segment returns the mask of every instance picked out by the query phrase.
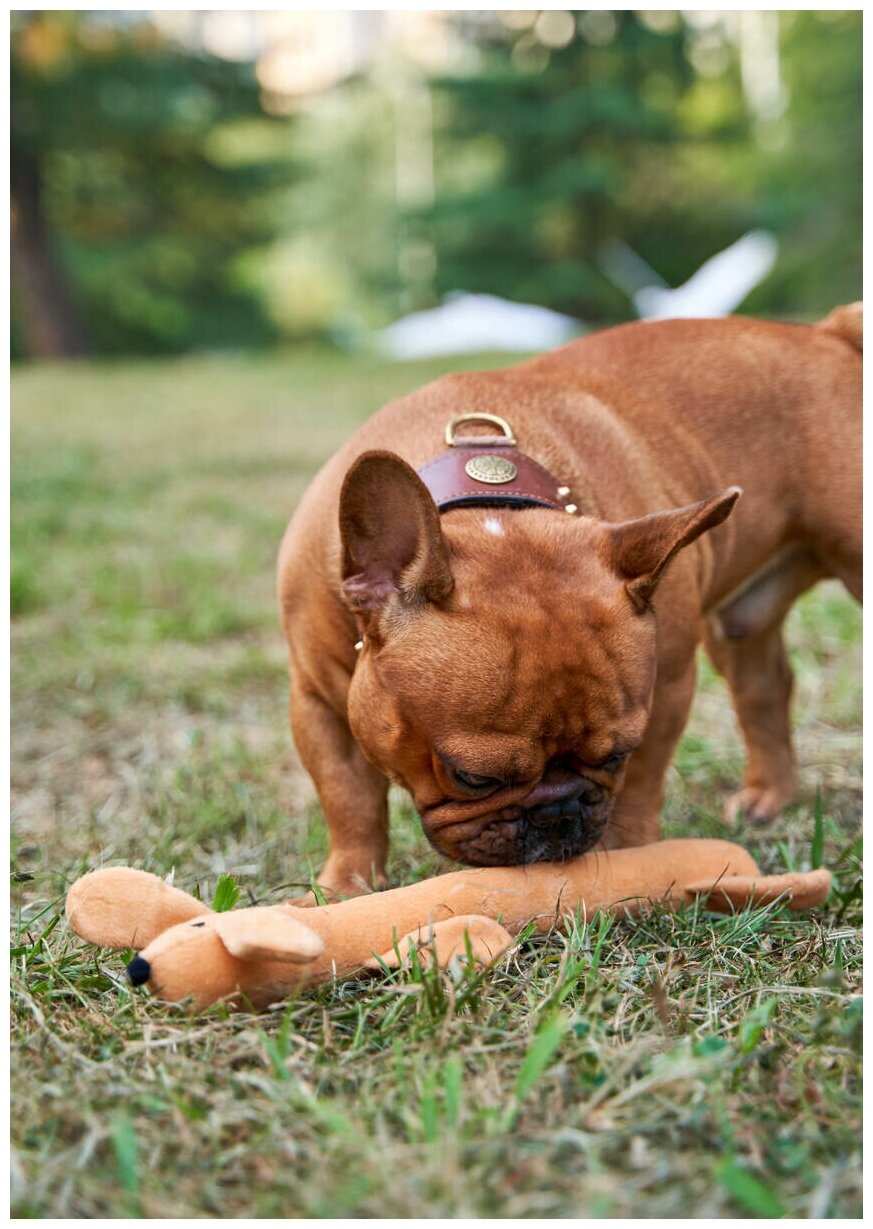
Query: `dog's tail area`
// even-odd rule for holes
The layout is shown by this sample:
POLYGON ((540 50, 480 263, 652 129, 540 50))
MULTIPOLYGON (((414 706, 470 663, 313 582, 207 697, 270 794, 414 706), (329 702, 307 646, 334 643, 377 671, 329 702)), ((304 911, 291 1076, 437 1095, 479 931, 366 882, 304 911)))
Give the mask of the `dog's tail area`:
POLYGON ((823 320, 819 322, 815 327, 836 335, 845 341, 861 354, 863 350, 863 303, 859 301, 854 303, 837 307, 823 320))

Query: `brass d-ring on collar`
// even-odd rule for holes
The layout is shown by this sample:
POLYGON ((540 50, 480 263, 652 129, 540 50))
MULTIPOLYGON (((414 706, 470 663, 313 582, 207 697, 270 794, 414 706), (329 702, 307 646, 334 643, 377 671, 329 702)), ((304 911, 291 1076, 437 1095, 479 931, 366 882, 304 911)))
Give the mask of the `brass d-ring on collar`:
POLYGON ((517 443, 511 427, 505 419, 496 415, 487 413, 466 413, 452 418, 447 425, 445 437, 447 445, 451 447, 456 446, 457 428, 462 424, 468 422, 483 422, 499 427, 503 434, 502 444, 513 446, 517 443))
POLYGON ((544 507, 573 514, 578 511, 577 504, 570 502, 571 490, 534 458, 517 450, 513 429, 506 420, 494 413, 471 412, 450 418, 445 436, 448 449, 419 468, 418 473, 440 513, 459 506, 503 507, 514 508, 544 507), (498 430, 489 435, 460 434, 458 428, 465 423, 490 424, 498 430))

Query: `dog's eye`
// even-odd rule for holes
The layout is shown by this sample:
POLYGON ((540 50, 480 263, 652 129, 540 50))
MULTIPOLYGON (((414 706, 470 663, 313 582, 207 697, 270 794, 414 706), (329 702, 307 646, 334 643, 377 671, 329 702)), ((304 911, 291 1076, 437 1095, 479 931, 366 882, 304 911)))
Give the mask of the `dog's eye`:
POLYGON ((629 758, 630 752, 626 751, 613 754, 606 759, 597 764, 592 766, 599 770, 610 772, 614 772, 629 758))
POLYGON ((440 756, 444 774, 450 783, 457 789, 482 797, 508 784, 504 779, 461 769, 445 756, 440 756))
POLYGON ((499 779, 478 774, 461 771, 456 769, 453 774, 460 783, 470 788, 476 789, 493 788, 502 784, 499 779))
POLYGON ((450 767, 450 776, 455 779, 455 783, 465 789, 475 789, 477 794, 487 793, 488 790, 498 789, 503 783, 499 777, 484 777, 483 773, 473 772, 465 772, 460 768, 450 767))

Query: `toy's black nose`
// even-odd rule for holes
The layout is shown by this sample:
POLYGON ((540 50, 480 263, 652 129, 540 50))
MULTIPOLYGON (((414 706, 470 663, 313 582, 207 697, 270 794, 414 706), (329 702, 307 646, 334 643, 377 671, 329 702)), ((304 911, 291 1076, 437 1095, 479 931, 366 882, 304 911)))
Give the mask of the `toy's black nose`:
POLYGON ((135 986, 144 985, 149 979, 151 971, 149 962, 140 956, 135 956, 127 966, 127 974, 131 983, 135 986))

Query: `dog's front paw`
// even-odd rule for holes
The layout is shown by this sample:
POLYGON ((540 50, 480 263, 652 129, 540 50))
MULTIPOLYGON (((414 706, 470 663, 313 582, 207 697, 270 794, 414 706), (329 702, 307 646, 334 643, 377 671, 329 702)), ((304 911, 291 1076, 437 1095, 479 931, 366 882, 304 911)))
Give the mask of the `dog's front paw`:
POLYGON ((387 876, 383 872, 373 873, 367 876, 353 870, 332 869, 328 863, 318 877, 315 888, 299 897, 291 899, 288 903, 298 907, 312 907, 326 903, 337 903, 345 899, 369 894, 389 887, 387 876))

